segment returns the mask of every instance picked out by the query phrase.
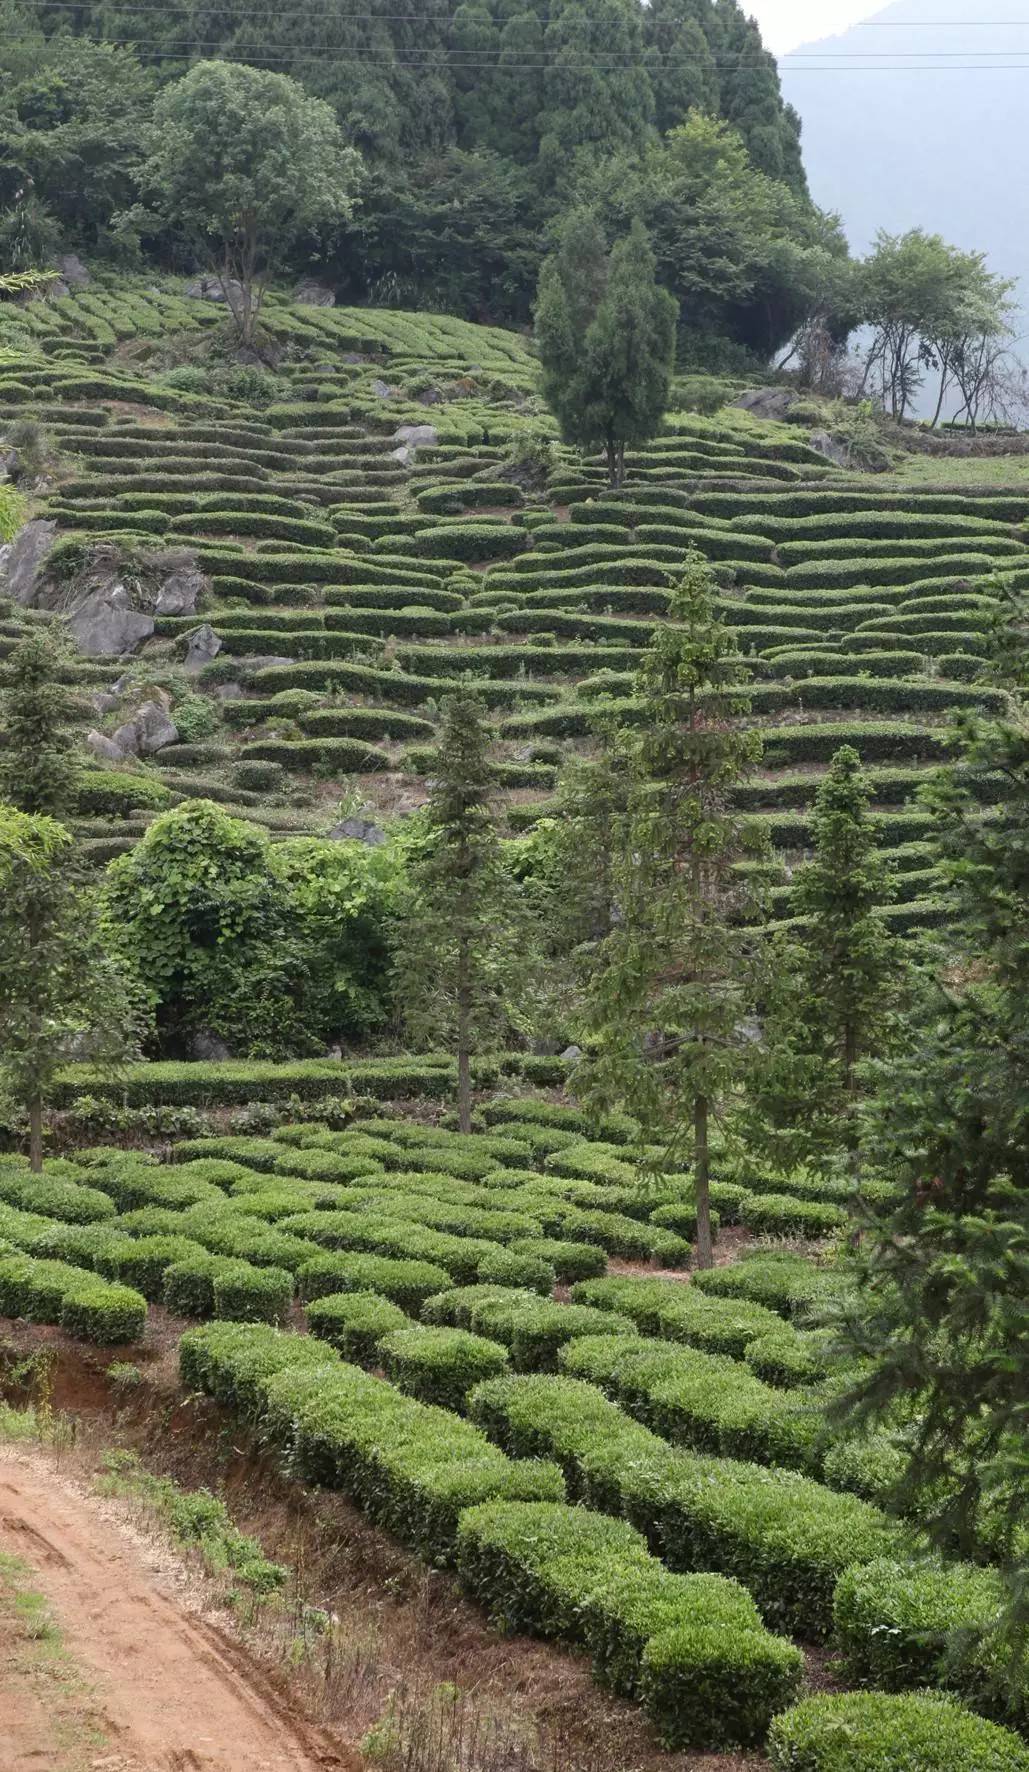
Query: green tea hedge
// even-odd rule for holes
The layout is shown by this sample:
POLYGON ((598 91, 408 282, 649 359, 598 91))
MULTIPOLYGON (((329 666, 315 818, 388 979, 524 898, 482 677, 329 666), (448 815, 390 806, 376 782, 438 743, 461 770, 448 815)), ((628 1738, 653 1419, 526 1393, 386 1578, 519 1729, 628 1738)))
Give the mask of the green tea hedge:
POLYGON ((456 1564, 462 1584, 504 1627, 581 1645, 590 1652, 596 1678, 619 1693, 640 1699, 667 1747, 745 1745, 762 1740, 774 1709, 797 1690, 802 1661, 798 1650, 765 1630, 752 1601, 735 1583, 713 1575, 676 1576, 651 1557, 641 1536, 626 1523, 563 1505, 493 1503, 469 1509, 459 1521, 456 1564))
POLYGON ((974 1772, 1029 1772, 1029 1748, 1018 1737, 937 1694, 894 1696, 878 1693, 822 1694, 805 1700, 773 1721, 768 1736, 768 1753, 775 1772, 974 1772))
POLYGON ((324 1295, 311 1301, 306 1311, 309 1333, 327 1342, 346 1359, 360 1365, 370 1365, 377 1361, 379 1344, 392 1331, 409 1325, 409 1318, 399 1305, 371 1290, 324 1295))
POLYGON ((386 1333, 379 1346, 382 1363, 387 1375, 400 1389, 422 1401, 463 1413, 470 1393, 475 1386, 486 1379, 495 1378, 508 1367, 507 1350, 496 1342, 458 1328, 409 1325, 386 1333))

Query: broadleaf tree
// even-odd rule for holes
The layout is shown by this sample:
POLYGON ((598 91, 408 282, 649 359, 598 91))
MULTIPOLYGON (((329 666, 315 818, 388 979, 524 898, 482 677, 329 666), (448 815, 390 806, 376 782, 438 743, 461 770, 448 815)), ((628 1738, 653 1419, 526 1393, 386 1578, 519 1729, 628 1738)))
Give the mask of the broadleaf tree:
POLYGON ((244 345, 254 342, 264 288, 299 242, 331 224, 347 220, 352 212, 361 169, 360 155, 345 144, 331 106, 309 95, 289 76, 245 65, 203 61, 158 94, 139 180, 154 214, 180 230, 197 250, 215 250, 223 292, 244 345))
POLYGON ((644 1141, 665 1147, 664 1168, 692 1164, 697 1210, 697 1263, 708 1268, 713 1262, 709 1195, 711 1118, 746 1072, 753 1041, 750 1023, 757 994, 758 947, 744 920, 752 890, 736 865, 747 853, 760 854, 765 846, 760 829, 749 832, 733 808, 733 794, 760 760, 759 733, 746 724, 748 671, 731 630, 718 616, 712 570, 699 554, 694 554, 646 653, 637 678, 638 724, 618 736, 632 775, 627 808, 612 832, 618 916, 595 956, 584 1019, 591 1053, 582 1070, 582 1092, 591 1106, 628 1109, 640 1123, 644 1141))
POLYGON ((543 395, 558 421, 564 440, 584 449, 604 449, 610 483, 616 487, 624 481, 626 446, 645 442, 657 432, 668 403, 674 360, 678 309, 674 298, 657 284, 655 258, 642 223, 636 221, 608 255, 600 225, 590 211, 573 211, 563 226, 558 245, 541 270, 536 310, 536 338, 543 370, 543 395))
POLYGON ((459 1129, 471 1130, 472 1060, 476 1052, 493 1046, 521 1017, 531 976, 532 943, 513 876, 504 861, 494 813, 495 773, 490 760, 490 736, 481 702, 461 691, 445 699, 431 791, 397 918, 396 994, 408 1031, 420 1044, 449 1046, 457 1056, 459 1129))

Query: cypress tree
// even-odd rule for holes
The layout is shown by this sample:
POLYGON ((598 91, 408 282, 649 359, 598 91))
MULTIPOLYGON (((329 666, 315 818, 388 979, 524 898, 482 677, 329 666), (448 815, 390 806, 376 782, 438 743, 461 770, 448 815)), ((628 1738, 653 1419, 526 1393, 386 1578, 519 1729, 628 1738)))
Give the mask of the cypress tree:
POLYGON ((431 794, 425 811, 423 833, 413 858, 398 927, 397 993, 408 1029, 416 1039, 431 1045, 448 1042, 457 1052, 459 1129, 471 1131, 471 1063, 475 1051, 491 1043, 518 1018, 530 962, 530 944, 511 877, 505 868, 493 810, 495 785, 484 708, 472 695, 458 694, 445 700, 431 794))
POLYGON ((755 945, 743 922, 751 892, 735 866, 747 850, 760 847, 760 837, 749 838, 732 805, 734 792, 760 759, 760 736, 742 723, 749 710, 746 669, 732 632, 717 616, 711 568, 694 554, 638 674, 639 726, 619 735, 632 775, 627 814, 611 832, 619 918, 598 950, 585 1019, 595 1050, 585 1071, 584 1090, 592 1105, 626 1107, 639 1119, 645 1141, 664 1144, 668 1168, 692 1161, 698 1221, 697 1263, 706 1268, 713 1263, 709 1198, 711 1115, 745 1072, 750 1046, 746 1024, 756 994, 755 945))
POLYGON ((566 221, 557 250, 545 262, 541 273, 536 311, 536 336, 543 368, 543 395, 558 420, 564 440, 588 449, 604 448, 611 486, 623 483, 626 446, 645 442, 657 432, 668 401, 674 360, 677 305, 673 297, 657 285, 655 259, 642 224, 637 221, 607 258, 598 222, 590 211, 575 211, 566 221))
POLYGON ((58 629, 48 626, 32 626, 13 651, 9 663, 9 679, 0 704, 0 798, 27 813, 62 818, 72 811, 80 771, 74 727, 82 722, 82 706, 72 690, 59 680, 71 657, 58 629))
POLYGON ((862 1244, 859 1283, 843 1329, 844 1346, 865 1361, 864 1374, 840 1403, 839 1413, 849 1426, 908 1424, 897 1443, 898 1479, 893 1500, 902 1511, 914 1511, 938 1547, 1001 1560, 1009 1582, 1008 1628, 1022 1643, 1029 1610, 1029 1409, 1029 1338, 1025 1316, 1029 1285, 1029 760, 1027 606, 1015 601, 1000 640, 1005 675, 1014 691, 1009 712, 997 718, 971 714, 962 721, 962 753, 924 796, 935 818, 949 898, 941 945, 902 1048, 868 1067, 874 1090, 862 1115, 862 1154, 868 1169, 893 1183, 895 1204, 877 1217, 862 1244), (986 808, 999 774, 1008 796, 998 818, 986 808))

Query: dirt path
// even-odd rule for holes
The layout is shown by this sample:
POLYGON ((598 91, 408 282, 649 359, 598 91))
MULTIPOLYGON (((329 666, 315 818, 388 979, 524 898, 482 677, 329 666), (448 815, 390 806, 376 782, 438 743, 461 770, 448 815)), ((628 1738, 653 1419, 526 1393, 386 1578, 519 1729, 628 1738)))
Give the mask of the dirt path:
MULTIPOLYGON (((351 1772, 358 1765, 279 1701, 239 1646, 205 1619, 190 1612, 172 1579, 153 1571, 138 1545, 86 1495, 63 1483, 42 1461, 12 1456, 0 1458, 0 1552, 19 1559, 48 1603, 68 1653, 90 1689, 91 1708, 109 1745, 86 1756, 85 1764, 102 1772, 324 1772, 325 1767, 351 1772)), ((0 1743, 4 1743, 5 1765, 46 1765, 37 1746, 18 1736, 39 1729, 0 1670, 0 1743)))

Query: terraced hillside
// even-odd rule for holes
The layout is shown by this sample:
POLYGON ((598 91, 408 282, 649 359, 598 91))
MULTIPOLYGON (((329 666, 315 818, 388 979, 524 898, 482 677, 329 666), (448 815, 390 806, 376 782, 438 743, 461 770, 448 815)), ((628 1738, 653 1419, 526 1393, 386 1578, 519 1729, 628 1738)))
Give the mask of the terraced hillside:
MULTIPOLYGON (((354 789, 374 816, 418 804, 430 769, 439 698, 454 682, 473 682, 497 713, 497 757, 512 829, 526 828, 544 806, 564 754, 590 742, 591 720, 603 702, 631 720, 633 667, 691 547, 713 562, 730 620, 754 666, 753 710, 765 734, 765 765, 746 791, 746 810, 767 820, 783 857, 804 850, 819 774, 842 741, 854 742, 869 768, 899 884, 892 919, 913 928, 936 914, 925 816, 910 800, 920 776, 946 752, 953 711, 999 696, 975 684, 1000 573, 1029 583, 1029 486, 1015 475, 945 484, 834 469, 798 425, 762 423, 731 406, 710 417, 675 409, 652 447, 629 456, 627 487, 608 493, 601 467, 557 446, 537 398, 529 345, 515 334, 421 314, 298 307, 270 298, 265 320, 283 355, 267 405, 209 392, 204 368, 166 368, 222 323, 215 305, 187 300, 170 285, 76 294, 19 310, 33 348, 0 353, 0 429, 29 416, 42 421, 59 460, 53 487, 39 510, 60 528, 50 571, 71 583, 96 548, 147 596, 155 551, 190 549, 210 582, 195 612, 156 614, 154 634, 95 723, 109 734, 145 685, 168 687, 180 739, 130 771, 99 770, 82 797, 80 827, 99 861, 131 843, 159 806, 198 793, 237 807, 276 830, 326 830, 341 798, 354 789), (188 638, 204 623, 214 632, 210 661, 187 673, 188 638)), ((87 689, 109 691, 122 666, 92 660, 77 671, 87 689)), ((0 623, 0 647, 10 649, 21 616, 0 623)))

